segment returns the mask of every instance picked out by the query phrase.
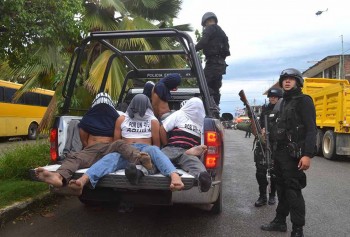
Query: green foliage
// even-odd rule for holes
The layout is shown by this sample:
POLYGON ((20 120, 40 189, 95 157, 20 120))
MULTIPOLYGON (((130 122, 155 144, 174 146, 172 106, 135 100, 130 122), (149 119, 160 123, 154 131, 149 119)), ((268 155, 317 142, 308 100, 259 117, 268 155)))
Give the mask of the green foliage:
POLYGON ((49 160, 49 145, 47 141, 43 142, 44 141, 38 141, 35 143, 25 144, 17 147, 13 150, 4 154, 4 155, 0 156, 0 180, 11 179, 29 179, 29 170, 39 166, 43 166, 47 164, 49 160))
POLYGON ((34 197, 40 194, 48 191, 48 185, 44 183, 25 180, 0 180, 0 209, 16 202, 24 200, 28 198, 34 197))
POLYGON ((0 60, 9 59, 11 66, 23 65, 29 62, 32 54, 39 48, 56 45, 68 49, 80 40, 80 34, 84 31, 81 20, 78 16, 82 14, 83 8, 81 1, 62 0, 58 1, 54 0, 33 0, 29 1, 23 0, 13 0, 9 1, 1 1, 0 6, 0 18, 1 26, 4 30, 0 38, 0 60))

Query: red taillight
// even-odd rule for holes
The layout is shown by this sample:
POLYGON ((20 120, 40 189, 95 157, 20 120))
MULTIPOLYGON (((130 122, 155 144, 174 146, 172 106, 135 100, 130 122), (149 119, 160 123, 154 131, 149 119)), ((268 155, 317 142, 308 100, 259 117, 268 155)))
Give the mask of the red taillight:
POLYGON ((221 141, 220 134, 216 133, 218 132, 210 131, 206 131, 205 134, 205 146, 206 144, 208 148, 206 153, 205 162, 205 166, 210 169, 215 168, 219 165, 219 161, 221 156, 221 141))
POLYGON ((50 153, 51 161, 55 162, 57 161, 58 153, 57 155, 58 143, 58 132, 57 128, 52 128, 50 132, 50 153))

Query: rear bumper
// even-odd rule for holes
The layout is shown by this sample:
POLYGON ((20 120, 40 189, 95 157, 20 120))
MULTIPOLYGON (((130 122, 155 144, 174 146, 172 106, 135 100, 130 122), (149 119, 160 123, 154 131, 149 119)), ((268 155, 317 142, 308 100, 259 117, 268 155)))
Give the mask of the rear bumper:
MULTIPOLYGON (((195 183, 195 178, 186 172, 178 168, 178 173, 181 174, 182 181, 185 186, 184 190, 177 192, 171 192, 169 189, 171 179, 160 174, 144 176, 138 185, 131 185, 125 176, 124 170, 119 170, 113 173, 111 173, 100 179, 96 186, 96 189, 85 188, 83 193, 84 199, 89 199, 97 202, 100 201, 112 201, 119 200, 122 196, 122 200, 126 200, 146 204, 154 204, 169 205, 173 203, 202 204, 209 204, 215 202, 219 195, 221 184, 213 186, 208 192, 201 193, 195 183), (146 201, 151 197, 152 201, 146 201)), ((72 195, 70 190, 68 187, 56 188, 51 187, 51 192, 64 195, 72 195)), ((73 179, 76 179, 80 177, 85 173, 87 169, 80 169, 73 175, 73 179)), ((52 165, 48 166, 43 167, 50 171, 56 171, 60 165, 52 165)), ((38 181, 35 175, 33 168, 30 172, 32 179, 38 181)))

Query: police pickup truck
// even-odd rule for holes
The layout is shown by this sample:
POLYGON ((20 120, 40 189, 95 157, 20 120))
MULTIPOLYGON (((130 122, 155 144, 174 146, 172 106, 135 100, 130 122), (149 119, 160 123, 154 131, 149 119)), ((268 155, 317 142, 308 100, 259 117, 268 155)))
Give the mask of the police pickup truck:
MULTIPOLYGON (((176 110, 180 108, 181 102, 196 96, 203 100, 206 114, 202 139, 202 143, 208 146, 206 154, 201 158, 212 178, 213 184, 209 191, 204 193, 200 192, 193 176, 180 169, 177 170, 182 175, 182 179, 185 185, 185 190, 178 192, 173 192, 169 190, 170 179, 160 174, 151 175, 143 177, 138 185, 131 185, 126 178, 123 170, 119 170, 104 177, 99 181, 95 189, 84 188, 80 201, 86 204, 100 202, 119 202, 123 201, 154 205, 170 205, 174 203, 199 204, 211 204, 211 213, 220 213, 222 209, 222 180, 224 160, 224 146, 223 127, 216 115, 219 112, 216 105, 210 97, 200 59, 196 53, 193 41, 187 33, 172 29, 164 29, 160 30, 113 31, 105 32, 94 32, 84 39, 79 47, 75 51, 72 57, 62 92, 64 103, 59 109, 59 113, 50 132, 50 147, 51 164, 44 168, 55 171, 60 165, 62 155, 67 139, 67 129, 71 121, 80 119, 85 110, 76 106, 75 100, 79 99, 79 91, 83 86, 82 81, 87 80, 90 74, 96 72, 96 64, 100 70, 101 81, 97 92, 105 91, 107 83, 114 84, 119 96, 116 105, 128 104, 135 95, 142 92, 145 82, 151 80, 155 82, 170 73, 179 73, 182 78, 182 83, 178 90, 171 92, 172 97, 169 103, 170 109, 176 110), (169 68, 166 62, 170 58, 175 58, 181 61, 180 66, 169 68), (144 40, 150 49, 142 49, 131 46, 138 40, 144 40), (163 49, 159 47, 164 40, 174 45, 174 49, 163 49), (94 53, 99 52, 98 63, 90 61, 95 57, 87 52, 93 48, 94 53), (163 68, 152 68, 152 60, 160 60, 166 63, 158 63, 163 68), (117 80, 116 67, 121 71, 125 70, 124 77, 117 80), (88 65, 93 65, 87 71, 89 73, 82 73, 88 65)), ((76 172, 73 178, 78 178, 87 170, 82 168, 76 172)), ((53 192, 64 193, 68 188, 51 188, 53 192)))

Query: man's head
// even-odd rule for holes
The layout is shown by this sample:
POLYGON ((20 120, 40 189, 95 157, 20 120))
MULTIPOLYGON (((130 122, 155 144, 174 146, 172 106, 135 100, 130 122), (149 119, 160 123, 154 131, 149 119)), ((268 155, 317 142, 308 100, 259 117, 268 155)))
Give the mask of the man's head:
POLYGON ((276 104, 278 100, 282 97, 283 93, 283 91, 279 88, 270 88, 268 92, 267 97, 269 98, 269 102, 272 104, 276 104))
POLYGON ((208 25, 215 24, 219 23, 218 22, 218 20, 216 16, 213 12, 206 12, 202 17, 201 25, 204 27, 208 25))
POLYGON ((299 87, 299 88, 303 87, 303 80, 304 82, 301 72, 298 70, 293 68, 289 68, 284 70, 283 70, 280 75, 279 82, 280 87, 281 87, 286 91, 292 90, 294 88, 299 87))
POLYGON ((151 99, 151 97, 152 91, 155 85, 155 83, 151 81, 147 81, 144 86, 143 93, 144 94, 150 99, 151 99))

